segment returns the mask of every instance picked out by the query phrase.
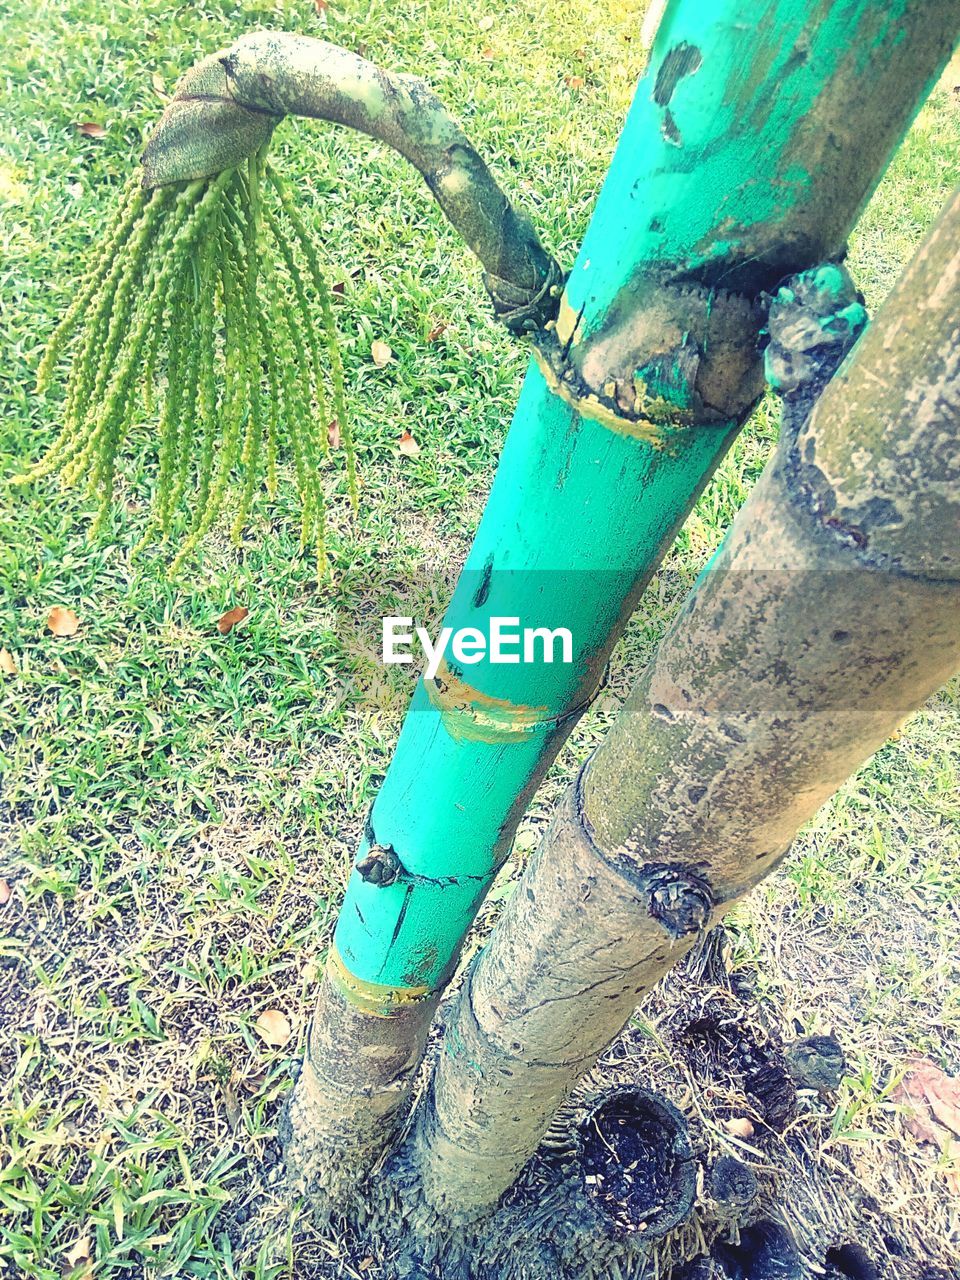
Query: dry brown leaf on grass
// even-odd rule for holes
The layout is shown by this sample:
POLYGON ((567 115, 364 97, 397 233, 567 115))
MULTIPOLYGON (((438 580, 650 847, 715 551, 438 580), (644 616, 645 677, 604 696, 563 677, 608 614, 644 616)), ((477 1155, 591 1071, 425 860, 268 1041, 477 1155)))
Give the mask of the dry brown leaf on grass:
POLYGON ((437 341, 448 328, 448 323, 441 321, 434 325, 428 333, 427 340, 430 343, 437 341))
POLYGON ((232 1132, 236 1130, 242 1118, 242 1111, 233 1083, 229 1080, 222 1085, 225 1112, 232 1132))
POLYGON ((0 906, 6 905, 9 901, 12 895, 12 891, 8 881, 4 879, 0 879, 0 906))
POLYGON ((393 352, 389 345, 380 340, 376 340, 370 345, 371 357, 375 366, 379 369, 385 367, 391 360, 393 356, 393 352))
POLYGON ((77 123, 77 129, 83 135, 95 139, 101 139, 107 136, 108 130, 102 125, 96 122, 88 121, 77 123))
POLYGON ((412 458, 416 458, 421 452, 419 444, 408 430, 403 432, 398 440, 397 445, 399 452, 405 456, 412 458))
POLYGON ((920 1058, 910 1060, 905 1075, 891 1094, 891 1100, 904 1107, 904 1124, 910 1133, 920 1141, 941 1145, 947 1129, 955 1138, 960 1138, 960 1079, 951 1077, 929 1059, 920 1058))
POLYGON ((568 74, 563 77, 565 86, 572 91, 581 90, 584 86, 585 82, 583 77, 579 75, 568 74))
POLYGON ((332 449, 337 449, 341 447, 342 439, 341 434, 340 425, 337 419, 333 419, 327 426, 327 437, 328 447, 332 449))
POLYGON ((252 1095, 256 1095, 260 1093, 268 1078, 266 1072, 260 1072, 250 1076, 244 1077, 240 1082, 245 1091, 252 1095))
POLYGON ((280 1010, 270 1009, 260 1013, 254 1028, 267 1045, 279 1048, 286 1044, 292 1034, 292 1029, 288 1020, 280 1010))
POLYGON ((229 634, 235 626, 249 615, 249 610, 242 606, 237 606, 222 615, 218 620, 216 625, 219 632, 223 635, 229 634))
POLYGON ((58 637, 70 637, 76 634, 80 626, 79 618, 73 611, 67 608, 56 606, 50 610, 46 620, 46 627, 54 635, 58 637))
POLYGON ((13 675, 18 674, 19 668, 16 660, 11 652, 5 648, 0 648, 0 671, 6 674, 13 675))
POLYGON ((91 1245, 89 1237, 80 1238, 64 1255, 61 1273, 65 1280, 93 1280, 94 1273, 91 1255, 91 1245))
POLYGON ((891 1100, 903 1108, 903 1121, 905 1129, 920 1142, 933 1145, 957 1167, 944 1170, 947 1182, 953 1195, 960 1195, 960 1078, 951 1077, 928 1058, 914 1058, 908 1063, 907 1070, 901 1081, 891 1093, 891 1100))

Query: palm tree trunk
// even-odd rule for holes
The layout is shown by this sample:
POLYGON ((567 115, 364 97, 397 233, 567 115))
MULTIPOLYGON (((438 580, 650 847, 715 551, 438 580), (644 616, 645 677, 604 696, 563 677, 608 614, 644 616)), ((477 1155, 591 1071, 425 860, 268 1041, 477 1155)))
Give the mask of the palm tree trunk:
POLYGON ((516 825, 550 763, 597 686, 611 648, 655 567, 760 393, 757 347, 763 295, 786 274, 842 254, 846 235, 950 50, 960 23, 958 0, 932 7, 864 0, 826 5, 812 0, 725 0, 706 11, 699 0, 676 0, 669 6, 554 325, 539 336, 490 499, 444 625, 488 630, 490 617, 518 617, 529 627, 569 626, 574 636, 573 664, 448 666, 417 689, 347 890, 286 1127, 287 1166, 311 1191, 347 1196, 389 1142, 405 1106, 439 995, 455 968, 464 936, 511 843, 516 825))
POLYGON ((629 1017, 641 997, 685 954, 698 935, 781 861, 798 829, 835 790, 960 663, 960 190, 880 312, 809 414, 810 375, 817 376, 817 355, 793 347, 796 336, 822 330, 808 303, 825 281, 805 278, 780 292, 771 307, 768 373, 785 393, 785 423, 777 452, 606 738, 573 785, 459 995, 405 1158, 417 1172, 427 1202, 448 1220, 491 1208, 532 1154, 557 1106, 629 1017))

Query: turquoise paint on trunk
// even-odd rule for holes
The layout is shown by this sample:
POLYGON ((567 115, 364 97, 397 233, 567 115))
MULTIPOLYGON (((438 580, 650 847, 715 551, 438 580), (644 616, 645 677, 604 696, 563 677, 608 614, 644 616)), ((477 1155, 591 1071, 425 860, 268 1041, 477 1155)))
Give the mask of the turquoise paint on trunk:
MULTIPOLYGON (((738 422, 674 432, 664 450, 581 417, 549 390, 536 364, 530 365, 484 517, 443 625, 485 627, 490 616, 521 616, 523 625, 569 626, 575 638, 574 664, 495 666, 486 662, 453 673, 487 696, 525 705, 533 722, 510 741, 479 741, 452 735, 421 682, 370 818, 376 843, 394 847, 406 874, 392 886, 375 887, 353 870, 334 941, 347 967, 365 981, 392 986, 441 986, 456 962, 462 940, 510 844, 515 823, 570 727, 568 717, 589 696, 638 591, 669 546, 674 533, 736 432, 738 422)), ((667 12, 568 285, 567 297, 582 335, 600 328, 614 309, 630 305, 629 284, 638 271, 662 263, 712 286, 758 290, 837 251, 923 96, 925 85, 900 87, 900 99, 877 103, 877 87, 904 33, 917 47, 926 78, 943 62, 926 8, 897 0, 770 0, 761 4, 726 0, 707 15, 699 0, 676 0, 667 12), (860 152, 841 133, 861 98, 890 113, 885 136, 860 152), (831 127, 844 145, 822 147, 816 133, 831 127), (832 192, 837 154, 844 165, 844 184, 832 192)))
POLYGON ((508 852, 519 798, 532 788, 569 728, 551 719, 585 703, 601 673, 612 637, 620 633, 626 601, 658 561, 695 494, 732 437, 730 428, 710 427, 678 435, 679 447, 661 451, 583 418, 550 392, 535 364, 529 370, 487 507, 444 625, 485 629, 490 616, 520 616, 524 626, 570 627, 574 638, 573 664, 497 665, 485 662, 462 669, 471 686, 506 700, 544 708, 537 719, 548 722, 513 742, 470 741, 450 735, 421 681, 370 818, 377 843, 394 847, 410 877, 385 888, 369 884, 354 871, 336 931, 336 944, 343 960, 360 978, 389 985, 436 985, 445 978, 494 872, 508 852), (483 604, 474 603, 485 566, 494 564, 483 604))
MULTIPOLYGON (((598 326, 639 265, 674 261, 726 288, 752 250, 756 231, 773 250, 755 278, 767 288, 794 267, 801 232, 818 251, 800 266, 807 266, 839 249, 880 174, 874 146, 864 144, 857 155, 854 135, 865 114, 850 91, 848 120, 837 114, 833 139, 815 113, 837 86, 863 78, 862 102, 881 116, 888 106, 871 82, 880 64, 887 64, 905 39, 916 45, 925 37, 921 26, 956 37, 959 8, 952 0, 933 7, 908 0, 760 0, 752 4, 720 2, 713 5, 682 1, 669 5, 657 34, 649 70, 640 82, 566 293, 575 313, 584 307, 583 332, 598 326), (855 206, 841 198, 824 218, 823 207, 845 165, 865 167, 855 206), (699 52, 696 68, 664 82, 672 51, 686 47, 699 52)), ((930 65, 925 82, 909 86, 914 112, 939 73, 930 65)), ((895 108, 891 149, 902 136, 895 108)))

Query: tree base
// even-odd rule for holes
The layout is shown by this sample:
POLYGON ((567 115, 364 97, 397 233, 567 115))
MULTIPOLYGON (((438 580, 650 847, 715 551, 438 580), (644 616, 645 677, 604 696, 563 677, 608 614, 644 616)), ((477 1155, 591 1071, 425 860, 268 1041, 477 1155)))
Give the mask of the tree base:
POLYGON ((938 1244, 921 1238, 922 1224, 888 1217, 868 1193, 848 1147, 832 1145, 827 1160, 819 1155, 829 1138, 837 1099, 793 1083, 779 1029, 764 1020, 747 983, 729 978, 722 963, 723 929, 718 929, 644 1005, 645 1016, 656 1024, 656 1037, 631 1027, 616 1041, 560 1115, 535 1156, 495 1213, 479 1223, 453 1222, 429 1207, 418 1188, 416 1170, 395 1156, 364 1190, 364 1235, 383 1265, 370 1276, 387 1280, 655 1280, 956 1280, 945 1262, 937 1262, 938 1244), (603 1226, 582 1157, 582 1126, 613 1087, 656 1084, 686 1116, 697 1174, 697 1201, 688 1219, 657 1241, 603 1226))
POLYGON ((343 1276, 342 1264, 330 1259, 329 1240, 336 1238, 343 1257, 369 1261, 362 1274, 370 1280, 956 1280, 945 1246, 922 1237, 923 1222, 888 1216, 866 1190, 854 1148, 832 1143, 826 1160, 820 1153, 831 1137, 837 1098, 793 1082, 778 1028, 765 1019, 740 973, 732 980, 723 967, 723 929, 708 937, 645 1003, 644 1015, 657 1034, 631 1027, 617 1039, 557 1119, 538 1151, 495 1213, 481 1222, 454 1221, 428 1206, 413 1168, 396 1154, 362 1182, 351 1162, 331 1158, 329 1141, 310 1141, 315 1115, 325 1134, 331 1121, 313 1110, 322 1104, 302 1074, 288 1108, 298 1114, 295 1136, 284 1116, 287 1161, 295 1160, 293 1177, 265 1185, 259 1224, 246 1223, 242 1252, 257 1252, 283 1221, 297 1223, 293 1246, 299 1273, 317 1280, 343 1276), (582 1127, 602 1100, 624 1086, 654 1084, 687 1119, 698 1193, 692 1214, 659 1241, 604 1227, 582 1157, 582 1127))

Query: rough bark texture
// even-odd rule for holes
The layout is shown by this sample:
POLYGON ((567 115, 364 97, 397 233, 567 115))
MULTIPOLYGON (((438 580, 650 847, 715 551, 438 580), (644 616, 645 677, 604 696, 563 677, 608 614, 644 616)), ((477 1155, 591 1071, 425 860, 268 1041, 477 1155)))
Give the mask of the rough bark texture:
POLYGON ((420 171, 442 210, 485 267, 485 283, 499 316, 515 332, 539 328, 556 313, 563 277, 557 262, 542 248, 531 223, 515 209, 446 107, 420 78, 387 71, 339 46, 290 33, 258 32, 241 37, 230 49, 206 57, 183 78, 142 156, 147 187, 211 176, 239 162, 269 140, 275 125, 287 114, 330 121, 362 132, 393 147, 420 171))
MULTIPOLYGON (((428 1094, 406 1152, 429 1204, 447 1216, 473 1216, 492 1207, 536 1148, 551 1116, 586 1067, 622 1027, 641 996, 684 955, 701 930, 778 863, 798 829, 845 779, 960 663, 960 194, 956 195, 868 333, 803 422, 788 412, 777 453, 607 737, 567 796, 458 998, 428 1094)), ((782 315, 796 319, 797 292, 783 292, 782 315)), ((796 404, 803 404, 803 380, 792 389, 796 404)))
POLYGON ((378 992, 374 1012, 364 1000, 364 993, 332 954, 328 961, 297 1084, 281 1122, 281 1135, 291 1179, 297 1191, 335 1203, 347 1199, 369 1166, 368 1152, 384 1147, 404 1114, 398 1102, 406 1096, 421 1059, 425 1038, 439 1000, 439 993, 398 1001, 391 1009, 378 992), (327 1158, 332 1144, 339 1154, 336 1162, 317 1158, 317 1145, 327 1158), (362 1084, 376 1080, 376 1089, 362 1084))

